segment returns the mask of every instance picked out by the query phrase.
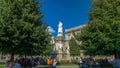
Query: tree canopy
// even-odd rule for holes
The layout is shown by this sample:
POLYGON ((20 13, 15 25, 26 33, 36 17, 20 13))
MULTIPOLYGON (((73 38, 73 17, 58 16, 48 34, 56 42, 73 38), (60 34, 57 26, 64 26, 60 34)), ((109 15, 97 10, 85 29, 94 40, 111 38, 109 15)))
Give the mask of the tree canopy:
POLYGON ((49 49, 48 50, 50 43, 50 36, 47 30, 47 25, 40 19, 43 17, 43 13, 41 13, 40 8, 42 4, 39 0, 0 0, 0 50, 2 53, 9 54, 27 55, 45 55, 47 54, 49 49))
POLYGON ((69 43, 70 49, 70 55, 73 56, 79 56, 80 54, 80 48, 76 41, 74 40, 77 40, 72 37, 69 43))
POLYGON ((79 40, 82 40, 82 45, 85 49, 86 50, 86 54, 93 55, 115 55, 115 57, 118 57, 120 52, 120 38, 119 40, 120 36, 120 0, 92 0, 92 4, 91 9, 89 13, 89 20, 86 24, 86 25, 82 30, 80 35, 79 40))

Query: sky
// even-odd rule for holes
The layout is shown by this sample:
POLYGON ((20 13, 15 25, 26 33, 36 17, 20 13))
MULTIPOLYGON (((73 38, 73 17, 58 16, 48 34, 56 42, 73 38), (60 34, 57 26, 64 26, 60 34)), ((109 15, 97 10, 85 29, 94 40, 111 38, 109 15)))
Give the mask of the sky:
POLYGON ((65 30, 66 29, 70 28, 84 24, 88 21, 89 18, 88 13, 90 10, 91 5, 91 1, 89 0, 44 0, 44 4, 42 6, 41 10, 44 15, 43 20, 47 22, 49 30, 52 34, 53 36, 57 36, 58 28, 59 21, 61 21, 63 24, 63 33, 65 30))

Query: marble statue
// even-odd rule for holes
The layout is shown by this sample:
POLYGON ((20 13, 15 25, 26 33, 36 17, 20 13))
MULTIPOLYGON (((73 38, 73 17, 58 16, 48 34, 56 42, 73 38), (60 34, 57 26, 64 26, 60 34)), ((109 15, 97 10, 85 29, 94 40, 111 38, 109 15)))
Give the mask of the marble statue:
POLYGON ((58 33, 62 33, 62 22, 59 21, 58 29, 58 33))
POLYGON ((58 36, 62 36, 63 31, 62 30, 62 22, 59 21, 58 28, 58 36))

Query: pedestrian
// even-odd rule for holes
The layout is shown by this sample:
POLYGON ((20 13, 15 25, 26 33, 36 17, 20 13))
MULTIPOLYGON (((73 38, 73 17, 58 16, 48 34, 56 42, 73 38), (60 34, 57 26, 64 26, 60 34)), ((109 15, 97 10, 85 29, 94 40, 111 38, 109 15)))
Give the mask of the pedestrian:
POLYGON ((87 65, 86 61, 83 61, 82 66, 81 68, 88 68, 88 63, 87 65))
POLYGON ((5 68, 9 68, 10 60, 8 60, 5 64, 5 68))
POLYGON ((13 68, 14 63, 13 60, 8 60, 5 65, 5 68, 13 68))
POLYGON ((83 61, 82 57, 80 57, 80 68, 82 67, 83 61))
POLYGON ((21 66, 19 62, 17 61, 15 61, 15 63, 13 67, 14 68, 21 68, 21 66))
POLYGON ((47 63, 49 67, 50 68, 51 68, 52 64, 52 59, 50 58, 47 59, 47 63))
POLYGON ((52 68, 56 68, 57 60, 55 59, 53 59, 52 66, 52 68))
POLYGON ((25 68, 32 68, 32 62, 29 57, 27 60, 26 66, 28 66, 25 68))

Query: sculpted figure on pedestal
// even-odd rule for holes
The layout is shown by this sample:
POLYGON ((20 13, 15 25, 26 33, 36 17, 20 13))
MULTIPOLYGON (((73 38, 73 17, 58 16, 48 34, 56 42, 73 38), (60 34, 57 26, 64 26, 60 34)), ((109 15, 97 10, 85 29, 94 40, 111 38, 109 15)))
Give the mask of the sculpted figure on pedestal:
POLYGON ((63 31, 62 30, 62 22, 59 21, 58 28, 58 36, 62 36, 63 31))

